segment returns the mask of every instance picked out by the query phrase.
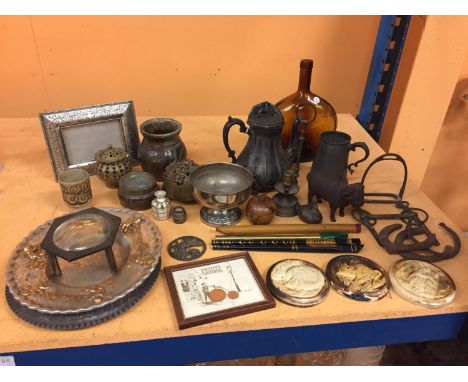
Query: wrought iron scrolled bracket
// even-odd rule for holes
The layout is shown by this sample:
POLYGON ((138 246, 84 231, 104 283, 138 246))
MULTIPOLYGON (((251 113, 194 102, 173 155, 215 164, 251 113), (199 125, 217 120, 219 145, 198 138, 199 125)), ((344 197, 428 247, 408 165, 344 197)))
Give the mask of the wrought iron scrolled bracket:
POLYGON ((368 166, 363 175, 361 183, 365 185, 365 180, 371 168, 377 163, 382 161, 391 160, 397 161, 402 164, 404 172, 402 184, 398 194, 388 193, 366 193, 364 202, 371 204, 394 204, 396 208, 402 210, 397 214, 372 214, 362 208, 357 208, 352 211, 352 217, 368 228, 371 233, 379 244, 386 249, 389 254, 398 254, 407 259, 421 260, 425 261, 434 262, 448 259, 457 255, 461 249, 461 242, 456 232, 443 223, 438 225, 447 232, 453 241, 453 245, 446 245, 442 251, 437 251, 432 248, 440 245, 435 234, 431 232, 425 223, 429 220, 429 215, 424 209, 410 207, 409 202, 402 200, 406 187, 408 175, 408 171, 406 163, 402 157, 395 153, 387 153, 378 157, 368 166), (402 224, 392 224, 385 227, 379 232, 376 231, 375 226, 380 219, 390 220, 388 219, 399 220, 406 225, 404 229, 402 224), (396 236, 394 241, 390 241, 390 235, 398 230, 402 230, 396 236), (420 241, 415 237, 421 235, 426 235, 425 239, 420 241))
MULTIPOLYGON (((370 170, 376 163, 384 161, 397 161, 401 163, 403 167, 404 171, 403 181, 400 190, 398 194, 401 200, 403 196, 406 186, 408 175, 408 171, 406 163, 402 157, 398 154, 394 153, 386 153, 381 155, 372 161, 367 168, 362 176, 361 183, 365 185, 365 180, 370 170)), ((380 194, 383 195, 395 195, 393 194, 380 194)), ((378 194, 371 194, 374 195, 380 195, 378 194)), ((370 195, 369 193, 365 195, 370 195)), ((380 203, 385 203, 384 201, 380 203)))

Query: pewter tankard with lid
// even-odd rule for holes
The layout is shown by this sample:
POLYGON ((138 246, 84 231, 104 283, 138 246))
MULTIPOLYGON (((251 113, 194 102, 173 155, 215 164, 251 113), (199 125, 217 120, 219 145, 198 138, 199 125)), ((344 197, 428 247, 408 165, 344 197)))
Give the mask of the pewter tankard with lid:
POLYGON ((223 141, 229 157, 232 159, 232 163, 236 163, 248 169, 254 175, 253 193, 269 191, 273 190, 275 184, 281 180, 282 174, 288 167, 289 163, 285 152, 281 145, 281 133, 284 123, 283 116, 277 107, 270 103, 265 101, 253 107, 247 119, 248 129, 242 120, 230 117, 224 127, 223 132, 223 141), (246 133, 249 137, 246 145, 238 157, 235 156, 235 151, 231 149, 228 139, 230 128, 235 125, 239 125, 241 133, 246 133))

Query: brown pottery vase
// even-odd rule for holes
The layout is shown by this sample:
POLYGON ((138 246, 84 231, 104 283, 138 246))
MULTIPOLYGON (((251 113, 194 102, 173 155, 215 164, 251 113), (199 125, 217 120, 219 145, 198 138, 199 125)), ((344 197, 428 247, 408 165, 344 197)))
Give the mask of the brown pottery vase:
POLYGON ((138 158, 144 171, 151 173, 155 176, 158 181, 163 181, 162 175, 167 166, 175 160, 185 159, 187 155, 186 148, 179 135, 182 129, 181 123, 175 120, 167 118, 154 118, 145 122, 140 126, 140 130, 143 136, 143 139, 138 149, 138 158))

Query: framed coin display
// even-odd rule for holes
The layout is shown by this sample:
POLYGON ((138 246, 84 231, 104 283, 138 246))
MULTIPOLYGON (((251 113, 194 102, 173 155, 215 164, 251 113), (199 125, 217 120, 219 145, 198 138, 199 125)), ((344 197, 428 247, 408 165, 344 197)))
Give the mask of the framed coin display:
POLYGON ((164 269, 179 328, 181 329, 275 307, 276 303, 264 282, 258 270, 247 252, 170 266, 164 269))
POLYGON ((329 282, 324 273, 319 267, 312 263, 298 259, 286 259, 273 264, 268 271, 266 281, 268 287, 274 296, 285 303, 295 306, 306 307, 317 305, 325 299, 329 291, 329 282))
POLYGON ((415 304, 430 308, 438 308, 446 305, 453 301, 456 292, 456 288, 453 280, 445 271, 433 264, 418 260, 401 260, 393 264, 389 272, 389 278, 392 287, 399 296, 408 301, 415 304))
POLYGON ((339 293, 349 298, 360 301, 376 301, 384 297, 388 292, 388 281, 384 269, 374 262, 369 259, 360 256, 352 255, 343 255, 333 258, 327 265, 326 274, 332 287, 339 293))

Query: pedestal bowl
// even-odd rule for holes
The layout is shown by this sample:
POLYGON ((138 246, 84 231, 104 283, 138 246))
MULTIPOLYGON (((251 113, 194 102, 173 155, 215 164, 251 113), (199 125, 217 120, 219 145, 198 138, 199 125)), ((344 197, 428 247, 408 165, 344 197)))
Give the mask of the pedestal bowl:
POLYGON ((207 225, 218 226, 231 225, 236 223, 241 217, 241 210, 237 207, 249 198, 253 181, 253 177, 250 171, 239 165, 228 163, 212 163, 199 166, 190 175, 190 181, 193 187, 193 193, 194 199, 202 206, 200 213, 202 219, 207 225))

